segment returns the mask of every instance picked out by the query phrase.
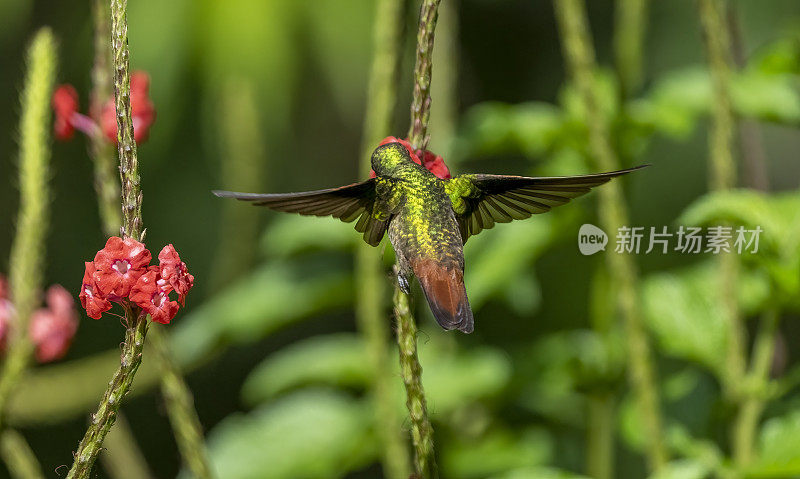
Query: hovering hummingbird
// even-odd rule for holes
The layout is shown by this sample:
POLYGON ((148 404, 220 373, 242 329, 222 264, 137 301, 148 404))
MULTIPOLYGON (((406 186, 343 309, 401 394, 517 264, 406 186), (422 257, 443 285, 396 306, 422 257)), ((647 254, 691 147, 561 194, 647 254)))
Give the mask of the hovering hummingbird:
POLYGON ((529 177, 482 174, 466 174, 443 180, 412 160, 408 149, 399 143, 389 143, 375 149, 370 159, 376 177, 362 182, 336 188, 304 192, 280 194, 260 194, 214 191, 215 196, 234 198, 280 211, 319 216, 331 216, 346 222, 357 221, 355 228, 369 245, 378 246, 387 230, 399 265, 398 284, 404 292, 409 293, 409 279, 412 275, 417 277, 435 318, 445 330, 457 329, 470 334, 474 328, 474 320, 465 289, 463 246, 469 237, 495 225, 549 211, 553 207, 562 205, 611 179, 643 167, 597 174, 565 177, 529 177))

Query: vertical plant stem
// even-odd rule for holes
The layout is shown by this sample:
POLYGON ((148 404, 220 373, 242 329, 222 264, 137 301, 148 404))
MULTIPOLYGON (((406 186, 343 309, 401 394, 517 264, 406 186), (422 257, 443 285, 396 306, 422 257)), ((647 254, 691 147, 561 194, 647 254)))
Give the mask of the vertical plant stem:
MULTIPOLYGON (((407 479, 410 469, 407 449, 401 434, 401 418, 395 406, 391 375, 389 342, 390 332, 386 317, 387 294, 380 250, 360 243, 356 257, 356 275, 357 281, 356 316, 359 328, 366 341, 372 367, 373 380, 372 399, 375 405, 376 422, 382 445, 382 463, 385 477, 392 479, 407 479)), ((371 169, 370 160, 372 150, 382 138, 390 133, 392 115, 396 101, 396 82, 401 46, 401 23, 403 16, 403 0, 381 0, 377 3, 373 33, 373 56, 369 84, 366 114, 364 119, 362 145, 362 159, 359 170, 362 176, 366 177, 371 169)))
POLYGON ((631 98, 641 86, 642 78, 642 52, 644 45, 644 35, 647 23, 648 8, 648 0, 617 0, 615 11, 614 38, 614 50, 616 62, 616 66, 623 98, 631 98))
POLYGON ((50 28, 42 28, 35 36, 27 52, 27 69, 21 103, 19 174, 20 202, 16 232, 12 245, 9 263, 10 272, 9 277, 11 298, 16 310, 7 355, 0 372, 0 418, 3 416, 9 396, 27 367, 31 356, 32 346, 28 338, 28 328, 31 316, 38 305, 42 284, 50 191, 48 186, 50 151, 50 103, 56 70, 56 48, 54 38, 50 28))
POLYGON ((169 418, 184 464, 193 477, 200 479, 210 479, 213 475, 208 461, 206 449, 203 438, 202 427, 195 409, 193 397, 169 351, 160 328, 156 327, 150 332, 150 341, 157 360, 161 367, 161 389, 164 396, 169 418))
MULTIPOLYGON (((264 175, 264 166, 268 158, 263 141, 264 123, 259 114, 253 82, 240 78, 230 80, 223 86, 218 116, 222 150, 219 175, 223 186, 242 191, 257 191, 263 189, 264 175)), ((214 273, 208 277, 214 280, 207 285, 212 291, 229 284, 250 269, 255 262, 261 215, 256 209, 236 207, 240 205, 225 202, 222 206, 221 231, 214 263, 214 273)))
MULTIPOLYGON (((734 131, 734 119, 730 91, 731 64, 730 53, 730 40, 725 19, 725 3, 720 0, 699 0, 698 5, 711 75, 713 95, 712 118, 711 132, 709 138, 709 165, 710 169, 709 182, 711 190, 720 191, 734 187, 736 182, 736 168, 732 151, 732 146, 734 131)), ((719 259, 719 271, 720 293, 729 325, 725 374, 722 385, 730 399, 739 400, 739 385, 745 373, 746 361, 746 336, 745 329, 740 317, 735 291, 738 268, 737 260, 733 255, 722 253, 719 259)))
POLYGON ((134 437, 127 420, 122 412, 118 412, 114 426, 106 437, 104 445, 108 452, 101 457, 101 462, 108 475, 113 479, 149 479, 154 476, 148 468, 147 463, 134 437))
MULTIPOLYGON (((748 187, 763 191, 769 190, 769 179, 767 165, 767 159, 764 149, 762 133, 758 121, 750 118, 739 117, 738 122, 739 142, 744 174, 743 180, 748 187)), ((727 19, 731 38, 731 46, 733 57, 736 67, 740 70, 744 68, 746 63, 745 40, 742 33, 739 17, 735 4, 729 4, 727 19)))
MULTIPOLYGON (((433 430, 428 417, 426 402, 421 380, 422 369, 418 361, 416 337, 417 332, 416 323, 410 308, 410 299, 396 284, 393 298, 395 314, 397 318, 397 339, 399 348, 401 371, 407 395, 407 405, 411 421, 411 431, 414 448, 414 472, 422 479, 426 479, 437 475, 433 446, 433 430)), ((407 139, 417 151, 425 149, 430 138, 427 132, 431 102, 430 94, 434 37, 440 0, 423 0, 420 11, 411 113, 411 123, 407 139)))
POLYGON ((432 427, 428 418, 426 401, 421 379, 422 369, 417 357, 416 338, 417 332, 415 320, 411 312, 408 295, 402 292, 399 288, 395 288, 394 297, 394 308, 398 323, 398 340, 400 360, 400 369, 407 395, 406 405, 410 416, 412 439, 415 451, 414 460, 414 468, 417 476, 421 479, 428 479, 437 475, 434 455, 433 434, 432 427))
MULTIPOLYGON (((652 356, 639 308, 637 290, 638 273, 631 255, 610 253, 607 257, 610 278, 617 289, 617 299, 625 327, 628 341, 628 370, 633 391, 645 431, 647 460, 651 470, 660 471, 668 460, 663 438, 663 430, 656 377, 652 356)), ((586 123, 589 129, 589 147, 595 163, 600 170, 607 171, 618 168, 618 161, 610 143, 609 125, 599 108, 594 76, 596 68, 594 53, 586 20, 585 5, 581 0, 555 0, 555 8, 562 39, 562 47, 567 64, 586 111, 586 123)), ((628 223, 628 215, 619 181, 611 182, 599 191, 600 203, 600 218, 604 229, 611 232, 628 223)))
MULTIPOLYGON (((119 185, 116 178, 114 157, 112 144, 100 133, 90 136, 90 155, 94 164, 94 185, 98 199, 99 212, 104 233, 108 236, 119 234, 121 222, 121 215, 118 201, 120 196, 119 185)), ((92 81, 92 88, 89 113, 97 125, 103 124, 101 117, 103 103, 112 96, 112 80, 110 64, 110 18, 107 0, 93 0, 94 44, 94 62, 91 75, 92 81)))
POLYGON ((598 393, 589 397, 589 420, 587 434, 587 475, 593 479, 609 479, 613 478, 614 444, 614 431, 615 411, 613 395, 606 393, 598 393))
MULTIPOLYGON (((123 235, 132 237, 140 241, 144 239, 141 211, 142 197, 136 145, 133 135, 133 125, 131 115, 129 57, 127 30, 127 0, 111 0, 111 13, 112 21, 111 36, 113 65, 118 147, 122 193, 123 235)), ((74 461, 66 479, 88 478, 107 434, 114 422, 122 400, 129 390, 141 362, 148 325, 147 318, 137 306, 125 310, 126 326, 125 339, 123 344, 120 365, 111 380, 85 434, 74 456, 74 461)))
POLYGON ((44 477, 39 462, 25 439, 20 433, 12 429, 6 428, 0 435, 0 452, 10 474, 13 479, 43 479, 44 477))
POLYGON ((752 461, 754 454, 754 444, 760 418, 765 406, 765 399, 774 352, 779 313, 776 309, 770 309, 764 313, 761 319, 760 329, 755 340, 751 368, 748 378, 748 387, 734 424, 733 443, 734 458, 739 468, 746 468, 752 461))

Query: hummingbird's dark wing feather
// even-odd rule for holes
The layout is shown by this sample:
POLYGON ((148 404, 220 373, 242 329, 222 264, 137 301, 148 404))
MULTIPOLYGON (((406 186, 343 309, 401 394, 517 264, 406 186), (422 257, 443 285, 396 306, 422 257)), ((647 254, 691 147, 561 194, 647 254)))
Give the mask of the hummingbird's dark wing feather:
POLYGON ((448 181, 446 185, 459 225, 463 241, 485 229, 490 229, 497 223, 506 223, 513 220, 529 218, 533 214, 545 213, 554 207, 562 205, 574 198, 589 192, 592 188, 603 184, 616 177, 649 165, 643 165, 634 168, 598 174, 564 177, 530 177, 478 174, 459 175, 448 181))
POLYGON ((388 180, 374 179, 341 187, 321 190, 294 193, 276 194, 264 194, 242 193, 227 191, 212 191, 216 196, 235 198, 239 200, 252 202, 255 206, 265 206, 274 210, 316 216, 332 216, 346 222, 350 222, 359 219, 354 228, 363 234, 364 240, 372 246, 377 246, 380 242, 384 235, 391 217, 387 212, 375 212, 376 196, 376 183, 388 180))

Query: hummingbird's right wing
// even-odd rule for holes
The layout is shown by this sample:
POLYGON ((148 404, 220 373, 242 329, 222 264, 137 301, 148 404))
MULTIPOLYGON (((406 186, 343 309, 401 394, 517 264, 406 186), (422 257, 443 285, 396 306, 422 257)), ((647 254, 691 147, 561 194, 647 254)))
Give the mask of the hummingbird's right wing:
POLYGON ((531 177, 479 174, 460 175, 446 181, 445 186, 458 221, 463 243, 470 236, 493 227, 495 223, 506 223, 516 219, 525 219, 534 214, 544 213, 590 191, 594 187, 601 185, 616 177, 649 165, 643 165, 633 168, 605 173, 564 177, 531 177))
POLYGON ((374 178, 366 181, 342 187, 313 191, 279 194, 264 194, 242 193, 216 190, 212 193, 219 197, 227 197, 250 202, 257 206, 265 206, 274 210, 316 216, 332 216, 346 222, 351 222, 359 218, 354 228, 363 234, 364 241, 373 246, 377 246, 385 234, 392 212, 382 211, 376 205, 376 189, 384 187, 383 183, 391 180, 380 178, 374 178))

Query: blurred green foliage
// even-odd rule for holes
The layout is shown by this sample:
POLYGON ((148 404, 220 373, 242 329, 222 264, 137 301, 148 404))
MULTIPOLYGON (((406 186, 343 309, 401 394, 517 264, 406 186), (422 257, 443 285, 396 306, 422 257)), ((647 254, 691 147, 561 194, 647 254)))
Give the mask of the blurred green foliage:
MULTIPOLYGON (((215 469, 224 478, 279 478, 380 477, 374 418, 364 397, 372 379, 362 338, 354 332, 352 259, 359 237, 350 226, 329 220, 260 212, 223 221, 223 202, 210 196, 210 189, 256 188, 274 192, 322 188, 356 181, 361 127, 374 12, 371 0, 139 1, 130 3, 130 42, 133 67, 150 72, 158 119, 140 152, 148 242, 176 244, 197 280, 186 309, 170 328, 176 357, 187 369, 215 469), (237 87, 243 84, 253 108, 240 115, 228 107, 237 87), (218 264, 247 257, 236 277, 216 278, 218 264), (237 223, 261 234, 219 241, 238 234, 237 223)), ((441 333, 419 298, 420 354, 442 478, 580 479, 585 468, 588 402, 599 395, 614 397, 615 477, 645 477, 640 451, 642 429, 626 387, 626 339, 617 329, 612 286, 599 270, 603 254, 581 257, 574 241, 581 223, 596 222, 593 195, 540 217, 500 226, 471 239, 466 248, 466 283, 476 318, 476 332, 470 336, 441 333)), ((794 158, 800 145, 800 7, 792 0, 770 2, 733 1, 742 22, 746 64, 733 78, 734 107, 738 117, 756 120, 762 133, 772 192, 741 190, 707 195, 705 131, 712 95, 693 1, 650 2, 643 86, 632 98, 622 98, 616 73, 609 68, 596 77, 615 148, 626 165, 653 163, 652 167, 626 179, 627 199, 635 226, 730 225, 763 228, 758 255, 743 254, 737 298, 749 325, 769 308, 779 308, 782 317, 772 375, 763 393, 768 402, 759 429, 757 459, 747 469, 748 478, 798 477, 800 468, 798 299, 800 295, 800 168, 794 158)), ((565 82, 550 2, 464 0, 441 7, 457 9, 459 38, 451 55, 457 74, 455 132, 450 164, 455 173, 575 174, 587 172, 587 126, 573 87, 565 82)), ((711 255, 674 252, 636 256, 642 273, 640 300, 657 357, 672 461, 655 479, 698 479, 731 473, 727 441, 734 411, 720 387, 728 330, 721 313, 711 255)), ((48 472, 69 461, 87 412, 113 369, 121 328, 111 316, 99 322, 84 320, 70 355, 60 364, 35 369, 11 411, 48 472)), ((50 24, 60 39, 64 64, 59 80, 75 84, 86 106, 91 58, 91 26, 88 2, 0 2, 0 128, 0 250, 8 251, 18 202, 14 180, 17 108, 14 95, 22 77, 21 47, 37 27, 50 24)), ((83 138, 54 146, 54 191, 46 283, 61 283, 76 292, 84 263, 103 243, 83 138)), ((185 477, 164 416, 157 412, 146 358, 131 400, 124 408, 151 469, 160 477, 185 477)), ((611 66, 612 1, 587 2, 601 65, 611 66)), ((406 131, 411 58, 402 63, 394 135, 406 131)), ((397 409, 403 408, 402 384, 396 376, 397 409)), ((383 243, 384 263, 392 264, 392 248, 383 243)), ((416 8, 409 8, 406 25, 412 30, 416 8)), ((0 272, 7 271, 7 255, 0 255, 0 272)))

